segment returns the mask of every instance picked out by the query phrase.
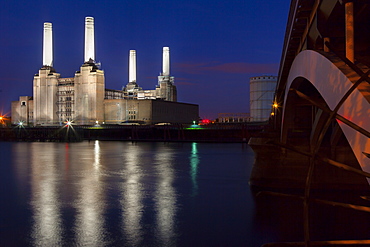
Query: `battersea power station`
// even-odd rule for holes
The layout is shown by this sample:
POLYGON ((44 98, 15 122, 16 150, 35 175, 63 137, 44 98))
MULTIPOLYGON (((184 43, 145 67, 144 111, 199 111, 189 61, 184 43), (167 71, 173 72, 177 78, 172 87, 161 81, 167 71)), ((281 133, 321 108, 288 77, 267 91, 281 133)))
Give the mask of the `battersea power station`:
POLYGON ((52 23, 44 23, 43 38, 43 66, 33 78, 33 97, 27 96, 21 96, 18 101, 13 101, 11 106, 12 124, 22 123, 26 125, 41 126, 54 126, 69 122, 79 125, 114 124, 137 123, 146 124, 169 123, 191 123, 199 119, 199 105, 177 102, 177 91, 174 81, 174 77, 170 75, 170 52, 169 47, 163 47, 163 57, 162 72, 158 77, 158 83, 154 90, 144 90, 136 83, 136 50, 129 50, 129 81, 121 90, 106 89, 104 71, 99 68, 95 61, 94 28, 94 17, 85 17, 85 33, 84 62, 81 67, 72 78, 61 78, 53 67, 53 46, 52 23))

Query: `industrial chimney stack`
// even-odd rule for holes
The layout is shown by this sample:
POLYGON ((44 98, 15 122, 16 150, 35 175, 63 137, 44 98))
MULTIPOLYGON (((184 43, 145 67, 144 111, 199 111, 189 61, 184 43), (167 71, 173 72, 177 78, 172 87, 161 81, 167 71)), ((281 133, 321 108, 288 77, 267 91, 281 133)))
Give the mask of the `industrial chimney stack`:
POLYGON ((134 50, 130 50, 129 59, 129 82, 134 83, 136 83, 136 51, 134 50))
POLYGON ((43 32, 44 30, 43 37, 43 66, 52 67, 53 65, 53 55, 52 36, 52 23, 46 22, 45 21, 43 32))
POLYGON ((85 45, 84 62, 89 62, 90 60, 95 61, 95 54, 94 35, 94 18, 92 17, 85 17, 85 45))
POLYGON ((58 117, 56 113, 58 109, 57 103, 58 81, 60 75, 56 73, 53 67, 53 53, 52 30, 52 23, 45 22, 43 28, 43 66, 39 69, 39 73, 34 75, 33 84, 33 122, 34 126, 39 125, 58 125, 58 117))
POLYGON ((163 47, 163 57, 162 72, 160 76, 158 76, 158 85, 156 89, 156 98, 159 98, 168 101, 177 101, 177 90, 175 85, 174 84, 174 77, 170 75, 170 54, 169 47, 163 47))
POLYGON ((169 47, 163 47, 163 58, 162 75, 165 76, 169 76, 170 74, 170 62, 169 47))

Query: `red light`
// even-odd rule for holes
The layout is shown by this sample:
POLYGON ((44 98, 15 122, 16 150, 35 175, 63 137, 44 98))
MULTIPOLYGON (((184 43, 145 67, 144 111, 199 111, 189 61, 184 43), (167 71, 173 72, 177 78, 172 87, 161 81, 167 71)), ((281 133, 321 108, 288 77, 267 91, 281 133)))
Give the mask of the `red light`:
POLYGON ((211 122, 211 120, 209 119, 202 119, 201 122, 201 124, 205 125, 206 124, 210 124, 211 122))

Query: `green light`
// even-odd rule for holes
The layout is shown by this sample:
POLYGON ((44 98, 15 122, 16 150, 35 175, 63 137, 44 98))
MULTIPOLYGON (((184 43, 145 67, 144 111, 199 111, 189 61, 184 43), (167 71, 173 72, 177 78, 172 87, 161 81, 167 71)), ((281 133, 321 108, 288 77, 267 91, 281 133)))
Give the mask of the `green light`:
POLYGON ((99 126, 91 126, 93 127, 88 127, 88 129, 105 129, 103 127, 99 126))
POLYGON ((198 170, 198 166, 200 162, 200 160, 198 154, 197 143, 195 142, 192 143, 192 148, 191 152, 190 161, 191 171, 190 169, 191 178, 193 186, 193 191, 192 196, 194 196, 198 194, 198 185, 197 180, 198 170))
POLYGON ((183 129, 190 130, 198 130, 203 129, 203 127, 198 125, 191 125, 191 127, 185 128, 183 129))

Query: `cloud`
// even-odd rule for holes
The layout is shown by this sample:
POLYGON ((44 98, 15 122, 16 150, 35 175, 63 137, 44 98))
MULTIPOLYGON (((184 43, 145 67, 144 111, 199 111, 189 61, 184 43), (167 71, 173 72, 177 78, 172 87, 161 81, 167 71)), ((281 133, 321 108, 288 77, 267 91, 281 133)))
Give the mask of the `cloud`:
POLYGON ((244 63, 240 62, 228 63, 211 62, 207 63, 174 63, 174 69, 178 71, 183 72, 190 74, 205 74, 209 72, 221 73, 240 74, 275 74, 278 72, 279 64, 262 64, 244 63))
POLYGON ((173 69, 181 72, 185 72, 191 74, 202 74, 202 68, 205 68, 211 64, 208 63, 175 63, 173 67, 175 68, 173 69))
MULTIPOLYGON (((176 77, 175 75, 175 84, 178 85, 196 85, 199 83, 195 82, 195 79, 182 77, 176 77)), ((144 78, 149 79, 156 79, 157 81, 158 77, 148 76, 144 78)))
POLYGON ((194 79, 181 77, 175 77, 175 84, 180 85, 197 85, 198 83, 193 81, 195 80, 194 79))
POLYGON ((181 85, 186 86, 184 85, 188 86, 191 85, 192 86, 197 85, 197 83, 193 83, 188 81, 179 81, 181 82, 175 81, 176 86, 177 85, 181 85))

